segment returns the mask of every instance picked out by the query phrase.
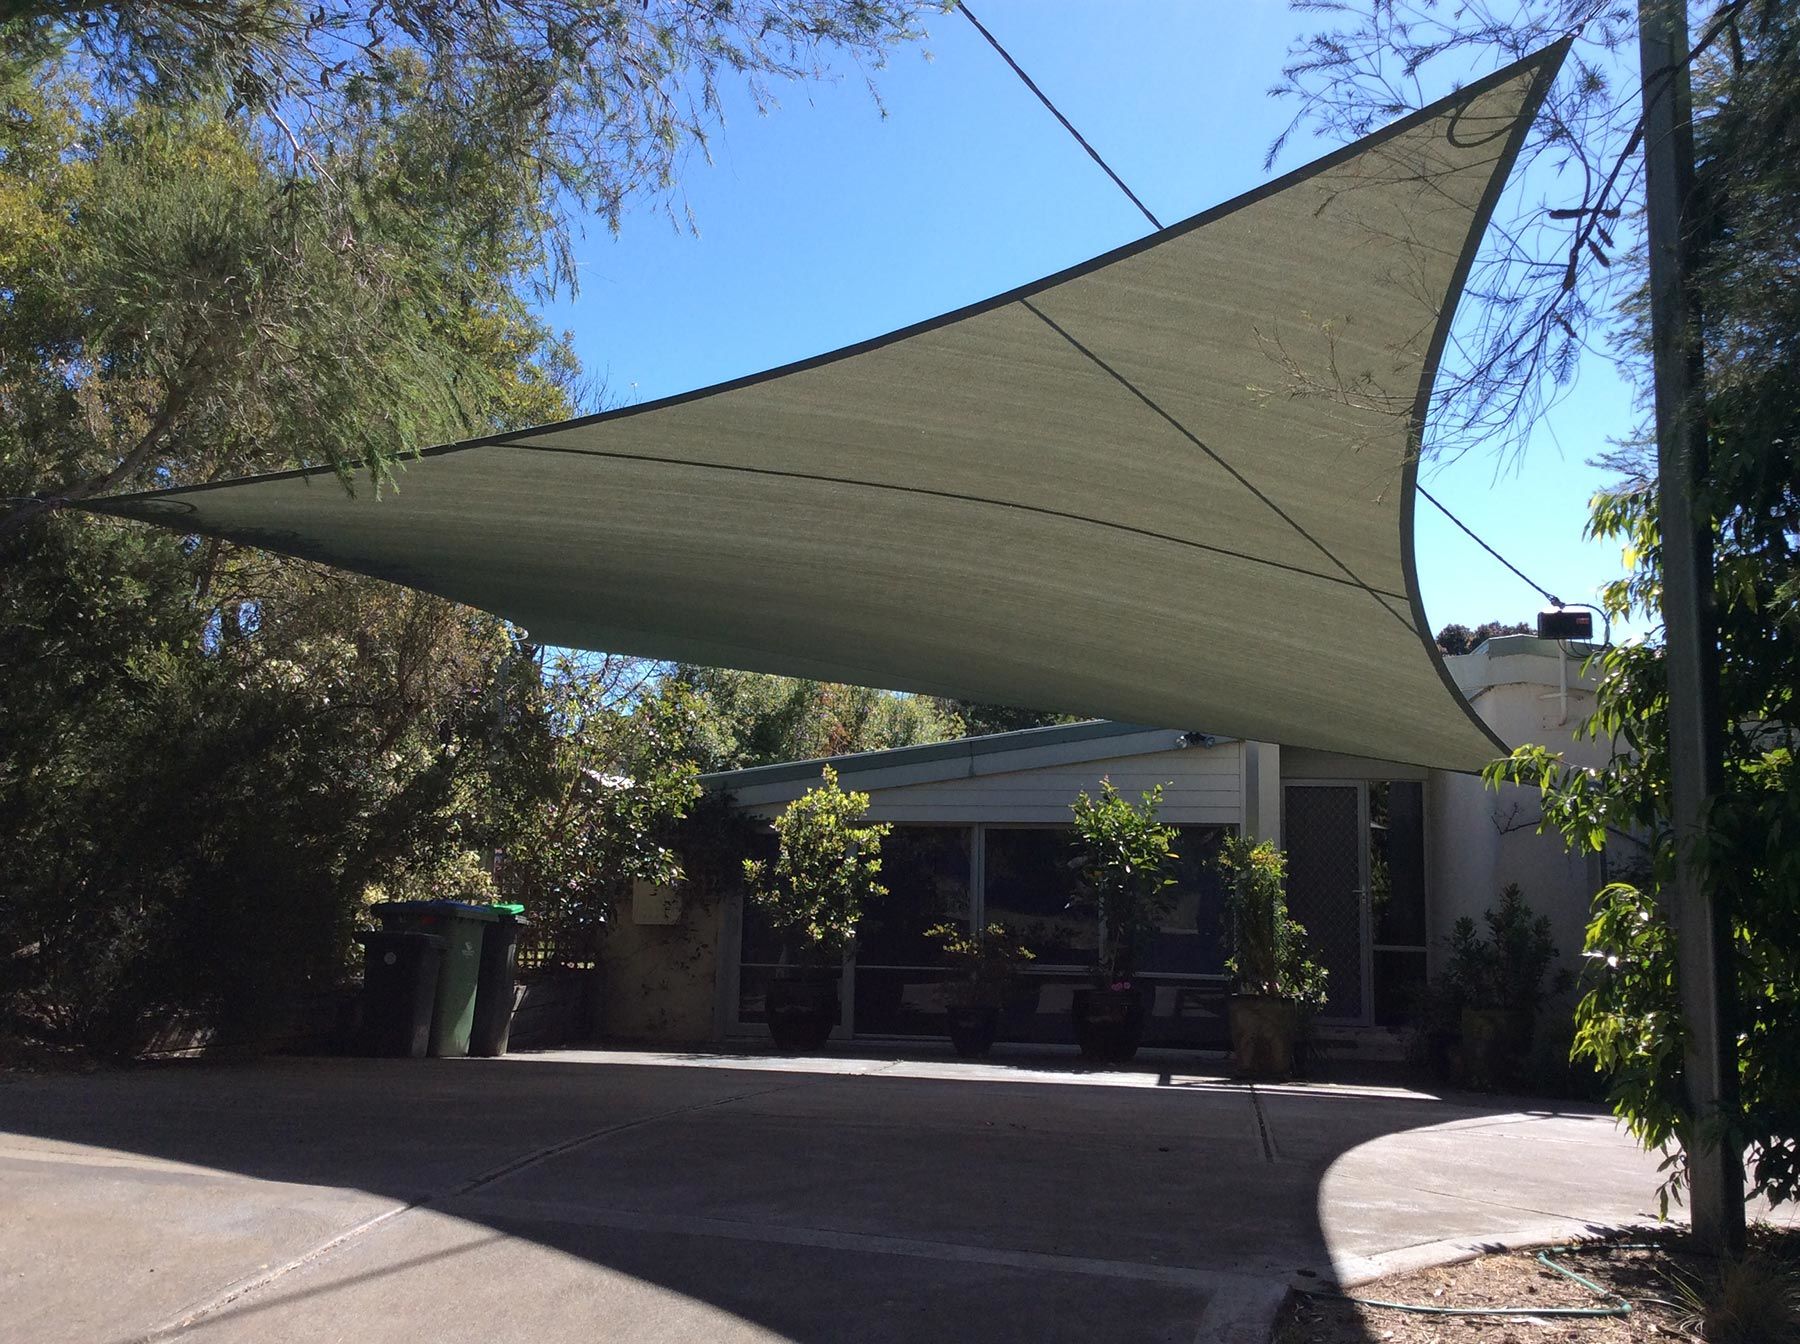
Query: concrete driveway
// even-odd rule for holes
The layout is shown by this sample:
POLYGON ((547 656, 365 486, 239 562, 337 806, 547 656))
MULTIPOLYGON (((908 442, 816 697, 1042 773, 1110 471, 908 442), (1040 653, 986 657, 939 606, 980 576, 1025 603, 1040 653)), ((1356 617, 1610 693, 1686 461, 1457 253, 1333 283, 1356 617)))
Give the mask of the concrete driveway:
POLYGON ((1604 1115, 1371 1088, 1233 1086, 1180 1055, 1121 1072, 1088 1072, 1039 1058, 989 1064, 562 1052, 480 1061, 273 1060, 247 1066, 183 1065, 88 1076, 20 1076, 0 1080, 0 1341, 10 1344, 111 1344, 150 1339, 367 1344, 558 1344, 569 1341, 1128 1341, 1253 1338, 1296 1271, 1351 1280, 1464 1243, 1546 1237, 1646 1218, 1654 1208, 1655 1166, 1604 1115))

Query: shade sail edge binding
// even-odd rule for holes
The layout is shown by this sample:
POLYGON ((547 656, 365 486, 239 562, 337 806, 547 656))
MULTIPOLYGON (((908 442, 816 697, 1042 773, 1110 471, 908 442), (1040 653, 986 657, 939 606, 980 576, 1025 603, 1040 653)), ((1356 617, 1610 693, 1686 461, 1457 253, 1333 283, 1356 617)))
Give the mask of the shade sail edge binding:
POLYGON ((336 564, 499 612, 552 643, 838 679, 1184 727, 1468 771, 1503 749, 1456 690, 1425 626, 1410 541, 1420 438, 1451 312, 1516 151, 1567 44, 1523 60, 1386 129, 1230 202, 1028 286, 842 350, 654 403, 425 450, 380 500, 311 485, 318 468, 90 501, 85 507, 336 564), (1302 377, 1342 366, 1410 411, 1374 410, 1345 397, 1271 387, 1271 343, 1302 377))

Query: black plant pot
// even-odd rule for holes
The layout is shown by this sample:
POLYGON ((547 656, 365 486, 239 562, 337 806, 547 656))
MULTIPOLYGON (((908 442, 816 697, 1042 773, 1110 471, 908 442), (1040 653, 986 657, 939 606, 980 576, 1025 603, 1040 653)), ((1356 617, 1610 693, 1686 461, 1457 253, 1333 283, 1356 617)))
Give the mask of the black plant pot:
POLYGON ((797 1052, 816 1051, 825 1044, 841 1016, 837 976, 776 979, 770 982, 765 997, 766 1018, 774 1044, 784 1051, 797 1052))
POLYGON ((1144 997, 1135 989, 1107 989, 1076 990, 1073 998, 1072 1015, 1077 1044, 1084 1058, 1099 1062, 1127 1062, 1135 1056, 1143 1035, 1145 1015, 1144 997))
POLYGON ((982 1058, 989 1054, 997 1033, 1000 1009, 997 1004, 978 1004, 951 1005, 946 1008, 947 1030, 957 1055, 964 1058, 982 1058))

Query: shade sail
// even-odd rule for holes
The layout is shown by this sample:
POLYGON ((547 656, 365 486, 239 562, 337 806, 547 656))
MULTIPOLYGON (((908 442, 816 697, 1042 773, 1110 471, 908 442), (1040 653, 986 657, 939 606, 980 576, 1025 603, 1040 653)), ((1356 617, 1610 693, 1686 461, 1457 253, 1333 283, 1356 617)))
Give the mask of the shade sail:
POLYGON ((1049 278, 879 339, 732 383, 599 415, 423 452, 392 489, 348 494, 327 470, 294 472, 97 501, 92 508, 331 563, 502 613, 549 643, 1086 713, 1455 769, 1475 769, 1501 749, 1450 683, 1423 619, 1410 549, 1417 448, 1438 354, 1470 260, 1520 142, 1562 54, 1560 47, 1527 59, 1402 122, 1236 200, 1049 278))

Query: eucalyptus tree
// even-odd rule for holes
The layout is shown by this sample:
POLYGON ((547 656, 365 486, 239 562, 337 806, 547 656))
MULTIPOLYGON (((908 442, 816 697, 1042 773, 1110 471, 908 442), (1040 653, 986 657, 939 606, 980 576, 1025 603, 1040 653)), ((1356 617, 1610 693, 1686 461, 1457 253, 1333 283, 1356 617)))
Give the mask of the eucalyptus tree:
POLYGON ((1617 749, 1610 766, 1597 772, 1567 766, 1554 748, 1523 746, 1488 775, 1543 790, 1546 822, 1577 848, 1603 852, 1612 833, 1649 840, 1651 864, 1599 892, 1589 933, 1590 988, 1578 1011, 1577 1049, 1611 1072, 1615 1105, 1645 1143, 1672 1148, 1670 1191, 1681 1190, 1691 1151, 1751 1152, 1751 1190, 1777 1200, 1800 1196, 1800 951, 1793 940, 1800 881, 1791 838, 1800 820, 1796 687, 1800 687, 1800 489, 1793 448, 1800 425, 1793 351, 1800 335, 1795 279, 1800 269, 1800 22, 1780 0, 1728 0, 1696 6, 1686 59, 1638 73, 1639 19, 1657 20, 1659 0, 1535 0, 1516 6, 1372 0, 1299 6, 1325 19, 1297 50, 1276 91, 1297 101, 1294 129, 1346 137, 1419 104, 1426 87, 1567 38, 1571 60, 1525 150, 1515 189, 1474 272, 1436 404, 1429 453, 1519 447, 1547 404, 1576 377, 1583 354, 1616 358, 1647 394, 1653 383, 1644 240, 1644 146, 1653 133, 1646 111, 1692 73, 1697 171, 1691 199, 1677 202, 1691 317, 1674 336, 1693 345, 1699 384, 1677 410, 1705 435, 1688 493, 1707 552, 1699 606, 1712 608, 1718 630, 1700 641, 1720 667, 1710 726, 1722 739, 1721 768, 1687 863, 1724 926, 1725 996, 1739 1005, 1723 1036, 1737 1060, 1705 1107, 1690 1089, 1694 1034, 1679 986, 1673 892, 1683 863, 1672 796, 1671 695, 1664 589, 1669 577, 1656 472, 1631 424, 1594 452, 1624 479, 1592 502, 1589 534, 1621 544, 1629 572, 1602 597, 1611 614, 1641 616, 1651 638, 1600 654, 1596 712, 1585 730, 1617 749))

